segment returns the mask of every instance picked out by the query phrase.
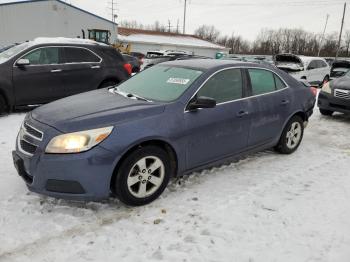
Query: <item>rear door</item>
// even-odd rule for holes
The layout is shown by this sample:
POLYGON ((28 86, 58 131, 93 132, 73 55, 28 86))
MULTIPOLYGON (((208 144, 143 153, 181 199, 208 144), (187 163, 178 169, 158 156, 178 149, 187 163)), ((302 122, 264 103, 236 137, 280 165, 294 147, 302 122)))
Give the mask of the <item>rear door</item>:
POLYGON ((13 80, 16 96, 16 105, 33 105, 46 103, 57 99, 63 97, 65 92, 63 86, 62 48, 58 47, 40 47, 29 52, 21 57, 19 59, 28 59, 31 64, 24 66, 20 66, 14 65, 13 70, 13 80))
POLYGON ((215 99, 217 103, 216 108, 204 109, 200 109, 193 112, 189 111, 185 111, 184 118, 186 126, 186 130, 188 130, 187 141, 187 157, 188 169, 193 168, 239 152, 244 150, 247 145, 250 125, 248 101, 241 99, 244 95, 245 91, 245 79, 241 69, 226 69, 212 76, 200 89, 196 95, 208 97, 215 99))
POLYGON ((250 81, 251 91, 249 100, 251 105, 251 125, 248 144, 250 148, 266 144, 278 138, 282 130, 285 121, 289 115, 291 102, 290 91, 285 82, 277 75, 271 71, 264 69, 252 68, 247 70, 250 81))
POLYGON ((67 96, 76 94, 92 90, 97 89, 103 79, 101 79, 102 63, 102 58, 88 48, 78 47, 64 47, 64 59, 65 63, 64 68, 64 82, 67 96))

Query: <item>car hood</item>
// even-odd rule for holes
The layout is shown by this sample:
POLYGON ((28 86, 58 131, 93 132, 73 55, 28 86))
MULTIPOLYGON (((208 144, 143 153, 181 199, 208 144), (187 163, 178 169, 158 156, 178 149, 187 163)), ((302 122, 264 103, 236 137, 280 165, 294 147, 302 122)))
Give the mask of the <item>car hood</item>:
POLYGON ((43 106, 36 109, 30 114, 32 118, 44 124, 51 126, 64 133, 96 128, 114 125, 121 122, 130 121, 141 118, 149 117, 163 112, 165 107, 164 104, 159 104, 151 102, 146 102, 125 97, 121 95, 112 93, 105 89, 100 89, 102 90, 93 91, 65 98, 43 106))
POLYGON ((293 73, 301 71, 305 70, 304 69, 304 65, 302 61, 298 56, 291 54, 279 54, 274 57, 276 67, 280 69, 289 73, 293 73))
POLYGON ((334 90, 336 88, 350 90, 350 77, 346 75, 346 76, 341 77, 333 80, 331 81, 331 85, 334 90))

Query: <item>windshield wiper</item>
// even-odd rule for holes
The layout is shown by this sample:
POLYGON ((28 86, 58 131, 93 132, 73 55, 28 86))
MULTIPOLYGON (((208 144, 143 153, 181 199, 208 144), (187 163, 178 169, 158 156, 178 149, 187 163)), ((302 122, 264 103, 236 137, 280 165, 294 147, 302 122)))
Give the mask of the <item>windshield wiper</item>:
POLYGON ((125 92, 118 90, 118 89, 116 86, 115 88, 111 88, 110 91, 111 92, 116 93, 123 96, 128 98, 135 99, 148 102, 154 102, 152 101, 142 97, 135 94, 125 92))

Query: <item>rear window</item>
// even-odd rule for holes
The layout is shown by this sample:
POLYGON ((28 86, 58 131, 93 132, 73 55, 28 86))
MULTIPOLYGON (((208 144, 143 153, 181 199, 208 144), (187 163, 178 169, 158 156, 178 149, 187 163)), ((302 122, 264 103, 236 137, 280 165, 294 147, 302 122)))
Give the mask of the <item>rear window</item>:
POLYGON ((154 101, 170 102, 175 100, 180 97, 203 72, 199 70, 185 68, 165 66, 158 65, 150 68, 134 76, 117 87, 119 91, 132 94, 154 101))
POLYGON ((264 70, 258 69, 248 69, 249 74, 251 82, 252 89, 253 95, 258 95, 268 93, 276 90, 274 75, 272 72, 264 70))

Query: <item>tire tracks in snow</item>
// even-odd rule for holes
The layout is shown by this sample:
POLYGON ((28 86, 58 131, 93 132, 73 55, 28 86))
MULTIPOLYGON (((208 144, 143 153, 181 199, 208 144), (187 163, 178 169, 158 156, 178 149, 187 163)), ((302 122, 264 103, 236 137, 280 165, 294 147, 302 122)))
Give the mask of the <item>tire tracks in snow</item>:
POLYGON ((27 243, 19 246, 11 250, 0 253, 0 262, 7 261, 13 257, 18 255, 31 253, 32 250, 42 249, 46 245, 50 243, 50 241, 57 240, 63 240, 67 238, 72 237, 76 235, 83 234, 90 232, 95 232, 106 226, 113 224, 121 220, 126 219, 134 215, 135 210, 128 211, 118 211, 118 214, 112 214, 104 216, 99 217, 93 222, 85 223, 82 225, 76 226, 65 230, 57 234, 41 238, 32 242, 27 243))

